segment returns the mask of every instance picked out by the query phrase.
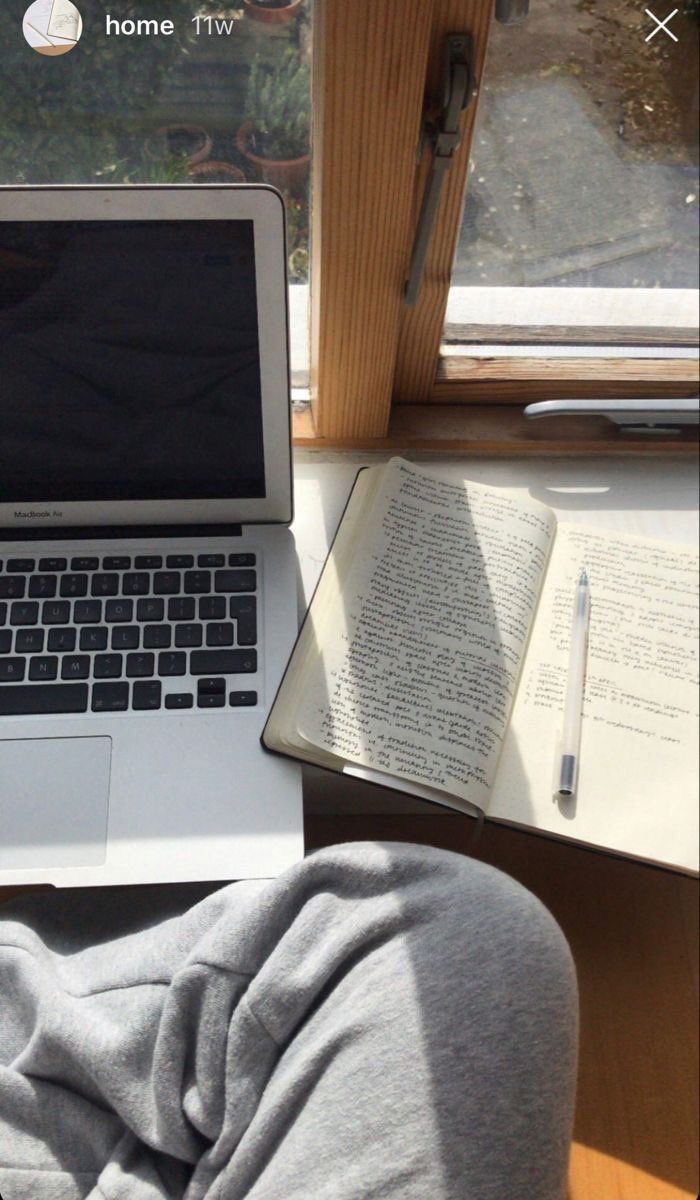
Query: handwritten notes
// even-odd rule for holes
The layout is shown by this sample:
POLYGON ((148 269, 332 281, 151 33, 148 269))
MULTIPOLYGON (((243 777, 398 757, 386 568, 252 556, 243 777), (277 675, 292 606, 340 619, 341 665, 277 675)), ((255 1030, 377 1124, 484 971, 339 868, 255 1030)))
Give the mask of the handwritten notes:
POLYGON ((307 672, 296 727, 303 738, 340 758, 443 790, 484 807, 491 787, 554 530, 554 517, 540 504, 513 499, 507 494, 432 477, 407 464, 396 460, 387 467, 361 542, 331 617, 335 633, 307 672))
POLYGON ((697 870, 698 818, 698 556, 694 549, 579 525, 559 525, 552 511, 527 498, 430 474, 399 459, 360 473, 263 735, 265 745, 313 763, 381 781, 469 812, 477 805, 493 818, 682 869, 697 870), (592 610, 577 796, 563 803, 553 797, 554 762, 563 716, 575 585, 584 566, 591 582, 592 610))
POLYGON ((673 727, 684 717, 696 719, 698 706, 698 555, 639 539, 624 539, 601 536, 574 526, 561 526, 557 539, 557 569, 553 571, 542 602, 541 628, 546 631, 548 646, 542 648, 543 656, 526 670, 523 681, 523 699, 534 706, 561 711, 566 678, 566 662, 570 633, 572 596, 578 571, 584 563, 591 583, 592 606, 584 716, 617 728, 621 722, 644 737, 677 739, 673 727))
POLYGON ((612 535, 573 525, 559 525, 494 790, 491 813, 530 824, 532 806, 538 808, 540 826, 654 860, 689 864, 697 844, 698 598, 698 554, 692 549, 629 536, 612 535), (550 800, 545 812, 540 797, 551 794, 552 766, 563 713, 575 581, 584 565, 591 583, 591 621, 583 712, 579 791, 575 811, 575 831, 571 829, 572 813, 560 811, 550 800))

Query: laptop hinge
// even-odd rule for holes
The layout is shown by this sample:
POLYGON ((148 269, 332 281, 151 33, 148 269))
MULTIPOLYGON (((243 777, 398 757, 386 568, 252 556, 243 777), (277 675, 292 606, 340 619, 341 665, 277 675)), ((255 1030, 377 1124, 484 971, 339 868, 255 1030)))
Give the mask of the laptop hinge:
POLYGON ((165 525, 70 527, 66 526, 36 527, 0 527, 0 540, 9 542, 16 541, 41 541, 116 540, 151 539, 203 537, 225 537, 229 538, 242 536, 242 526, 238 524, 206 525, 197 524, 195 525, 165 525))

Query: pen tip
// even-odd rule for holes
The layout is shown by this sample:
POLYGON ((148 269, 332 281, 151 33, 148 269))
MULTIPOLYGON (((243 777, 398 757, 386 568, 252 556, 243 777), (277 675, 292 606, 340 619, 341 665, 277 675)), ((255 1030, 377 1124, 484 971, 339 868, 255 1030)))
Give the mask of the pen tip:
POLYGON ((582 568, 579 580, 579 586, 586 586, 588 583, 588 579, 587 574, 585 568, 582 568))

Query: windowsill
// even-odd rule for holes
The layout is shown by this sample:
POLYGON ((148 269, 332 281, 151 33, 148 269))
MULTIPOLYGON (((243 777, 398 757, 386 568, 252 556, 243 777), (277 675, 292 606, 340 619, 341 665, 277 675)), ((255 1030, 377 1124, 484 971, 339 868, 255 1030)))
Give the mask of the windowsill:
POLYGON ((521 405, 500 405, 468 406, 430 404, 397 406, 393 409, 387 438, 358 438, 341 440, 316 437, 310 408, 297 409, 292 415, 293 443, 299 449, 386 452, 427 451, 431 453, 491 457, 563 456, 568 457, 688 456, 698 454, 698 430, 691 428, 672 436, 622 433, 606 418, 562 417, 533 422, 524 417, 521 405))

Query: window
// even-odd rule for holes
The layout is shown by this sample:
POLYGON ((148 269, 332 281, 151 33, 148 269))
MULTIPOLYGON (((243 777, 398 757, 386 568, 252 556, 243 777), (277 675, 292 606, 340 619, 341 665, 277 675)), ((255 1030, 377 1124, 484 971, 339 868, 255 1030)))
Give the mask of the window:
MULTIPOLYGON (((7 39, 0 69, 0 182, 176 182, 183 179, 267 178, 285 189, 289 217, 293 384, 307 382, 307 301, 310 293, 311 410, 298 416, 297 431, 321 444, 473 444, 477 419, 490 429, 483 445, 522 449, 512 410, 504 439, 495 427, 494 409, 548 396, 693 394, 697 387, 693 345, 697 288, 693 270, 697 192, 689 99, 696 84, 697 3, 690 0, 674 20, 678 45, 660 31, 647 44, 644 5, 636 0, 534 0, 522 27, 493 26, 490 0, 149 0, 147 17, 173 22, 172 36, 106 35, 104 9, 83 0, 84 31, 78 48, 66 58, 43 60, 18 39, 7 39), (438 111, 443 97, 441 67, 445 35, 468 31, 474 46, 473 72, 480 106, 472 102, 462 119, 462 141, 446 178, 417 305, 407 309, 402 295, 430 157, 421 140, 424 113, 438 111), (289 159, 297 172, 284 181, 274 172, 289 159), (530 130, 508 144, 510 125, 530 130), (465 416, 466 403, 493 413, 465 416), (253 127, 264 108, 268 132, 253 127), (308 71, 313 72, 313 106, 309 106, 308 71), (441 420, 453 433, 433 436, 441 420)), ((117 16, 122 23, 140 16, 135 0, 122 0, 117 16)))
POLYGON ((9 29, 0 66, 0 184, 41 183, 163 184, 268 181, 281 189, 287 201, 294 363, 297 376, 309 368, 306 344, 309 223, 311 0, 156 0, 142 5, 126 2, 105 7, 78 3, 83 15, 83 33, 71 54, 49 59, 31 50, 17 29, 9 29))
POLYGON ((595 346, 599 354, 622 345, 653 356, 657 347, 693 345, 697 337, 698 233, 697 115, 698 60, 691 52, 696 26, 690 11, 677 12, 670 28, 674 38, 659 32, 636 0, 557 0, 556 6, 538 1, 521 25, 494 24, 475 133, 444 334, 444 354, 460 347, 526 345, 595 346))
MULTIPOLYGON (((470 244, 468 265, 458 257, 458 285, 470 291, 467 314, 448 302, 454 255, 459 239, 469 160, 479 172, 478 140, 473 140, 476 104, 463 115, 463 141, 446 178, 417 305, 407 309, 402 299, 412 241, 428 168, 428 154, 415 166, 423 112, 439 110, 442 94, 441 61, 445 34, 459 30, 472 35, 482 120, 489 117, 489 72, 507 38, 527 31, 495 27, 493 52, 484 70, 492 7, 481 0, 433 0, 433 4, 378 0, 346 6, 339 0, 323 0, 315 10, 319 45, 315 101, 315 198, 313 306, 315 432, 324 443, 468 447, 513 453, 571 448, 572 441, 539 436, 531 442, 513 405, 544 397, 692 395, 698 386, 693 340, 698 288, 688 269, 688 250, 697 247, 696 233, 688 232, 696 192, 691 179, 683 196, 683 233, 672 261, 681 273, 659 288, 655 276, 582 277, 582 263, 569 262, 566 283, 524 274, 519 241, 506 255, 495 237, 491 249, 502 274, 480 280, 470 244), (482 287, 492 288, 490 312, 483 302, 482 287), (494 291, 511 292, 497 311, 494 291), (458 408, 466 402, 477 406, 472 415, 458 408)), ((562 19, 560 5, 550 11, 546 56, 534 65, 537 86, 582 85, 565 40, 570 20, 600 24, 604 0, 579 0, 562 19)), ((665 253, 679 214, 676 206, 654 248, 648 230, 656 237, 657 217, 625 223, 618 215, 615 236, 623 271, 634 266, 626 251, 665 253)), ((677 104, 670 169, 656 158, 648 164, 666 181, 693 171, 677 104)), ((557 229, 544 214, 550 257, 564 257, 567 220, 563 213, 557 229)), ((600 67, 601 88, 617 54, 611 40, 590 36, 589 57, 611 55, 600 67)), ((552 124, 552 155, 571 155, 574 139, 565 123, 552 124)), ((600 450, 606 432, 580 421, 583 449, 600 450)), ((696 15, 686 13, 687 63, 695 63, 696 15)), ((613 182, 617 188, 630 187, 634 163, 624 158, 613 182)), ((494 174, 504 173, 494 187, 506 189, 510 159, 490 156, 494 174)), ((500 66, 503 87, 520 55, 516 46, 500 66)), ((643 5, 630 34, 644 46, 643 5)), ((597 98, 585 92, 579 105, 587 115, 597 98)), ((589 202, 589 242, 598 193, 589 202)), ((610 140, 609 113, 606 133, 591 125, 597 138, 610 140)), ((637 451, 643 442, 631 439, 624 444, 637 451)), ((527 37, 543 40, 542 25, 527 37)))

